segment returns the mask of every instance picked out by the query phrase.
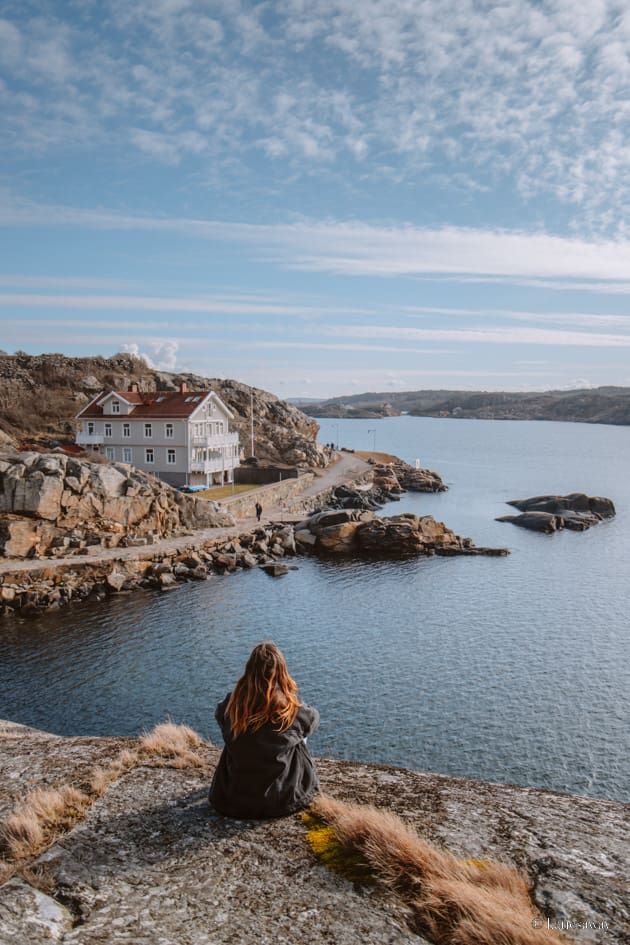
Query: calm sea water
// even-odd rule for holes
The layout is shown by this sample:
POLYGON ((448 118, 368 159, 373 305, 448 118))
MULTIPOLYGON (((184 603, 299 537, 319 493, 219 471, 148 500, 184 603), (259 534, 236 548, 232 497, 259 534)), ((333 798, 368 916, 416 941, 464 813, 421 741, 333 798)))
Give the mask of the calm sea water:
POLYGON ((443 495, 408 495, 383 511, 429 513, 478 543, 511 547, 508 558, 452 558, 383 562, 297 560, 300 569, 277 581, 256 570, 184 586, 168 595, 141 593, 101 603, 81 604, 52 616, 0 623, 0 716, 63 734, 134 734, 169 715, 220 741, 212 710, 235 681, 254 642, 271 637, 282 647, 305 700, 320 708, 323 724, 310 745, 316 754, 390 763, 437 772, 630 800, 630 429, 579 424, 449 420, 403 417, 376 421, 322 421, 320 440, 389 451, 439 471, 451 489, 443 495), (586 532, 537 535, 493 519, 510 511, 505 500, 572 490, 610 496, 616 503, 617 519, 586 532))

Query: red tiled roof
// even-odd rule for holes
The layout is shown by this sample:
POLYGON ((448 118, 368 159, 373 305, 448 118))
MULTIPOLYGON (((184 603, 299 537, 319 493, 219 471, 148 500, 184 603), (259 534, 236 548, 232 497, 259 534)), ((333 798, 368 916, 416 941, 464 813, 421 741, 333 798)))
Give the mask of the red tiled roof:
POLYGON ((168 391, 145 393, 141 392, 111 391, 129 404, 135 404, 131 412, 125 415, 121 414, 104 414, 99 402, 106 394, 99 395, 78 414, 78 418, 101 418, 105 416, 118 418, 131 417, 135 419, 140 418, 184 418, 193 413, 212 391, 206 390, 202 391, 174 392, 168 391))

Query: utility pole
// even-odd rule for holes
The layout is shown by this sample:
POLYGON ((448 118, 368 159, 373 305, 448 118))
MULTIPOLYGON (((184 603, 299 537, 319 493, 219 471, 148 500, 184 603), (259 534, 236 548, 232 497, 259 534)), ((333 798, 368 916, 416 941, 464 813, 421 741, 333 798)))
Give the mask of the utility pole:
POLYGON ((254 457, 255 456, 254 445, 254 409, 253 388, 250 388, 250 425, 251 447, 251 456, 254 457))

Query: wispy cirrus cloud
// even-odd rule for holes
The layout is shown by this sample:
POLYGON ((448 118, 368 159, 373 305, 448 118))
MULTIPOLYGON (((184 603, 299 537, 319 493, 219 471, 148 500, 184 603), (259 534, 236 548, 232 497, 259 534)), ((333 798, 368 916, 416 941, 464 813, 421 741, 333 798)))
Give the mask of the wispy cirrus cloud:
POLYGON ((253 254, 281 267, 358 276, 430 275, 515 280, 557 280, 576 279, 582 288, 585 279, 610 280, 609 291, 626 292, 630 240, 585 239, 555 236, 538 232, 444 226, 436 228, 400 224, 387 226, 356 222, 304 220, 296 223, 254 224, 176 217, 157 217, 119 213, 107 210, 40 205, 6 196, 0 207, 0 226, 30 225, 115 230, 138 230, 176 233, 200 239, 232 242, 251 246, 253 254))
POLYGON ((600 347, 630 347, 630 334, 619 334, 536 328, 498 327, 452 328, 408 328, 396 326, 339 326, 322 328, 322 333, 339 337, 372 338, 419 342, 435 341, 465 344, 495 344, 600 347))

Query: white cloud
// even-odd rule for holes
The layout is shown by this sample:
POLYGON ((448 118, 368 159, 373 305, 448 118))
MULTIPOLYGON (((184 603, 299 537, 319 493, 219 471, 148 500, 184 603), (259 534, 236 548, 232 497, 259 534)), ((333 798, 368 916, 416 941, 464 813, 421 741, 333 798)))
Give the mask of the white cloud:
POLYGON ((341 337, 372 338, 426 342, 436 341, 453 343, 573 346, 586 347, 630 347, 630 333, 626 335, 532 328, 501 327, 495 328, 482 327, 469 329, 424 329, 393 326, 326 326, 321 328, 322 333, 341 337))
POLYGON ((5 196, 4 204, 0 204, 0 225, 35 225, 83 227, 96 229, 165 231, 205 239, 253 245, 255 254, 280 266, 300 270, 371 276, 440 275, 510 279, 576 279, 584 286, 583 279, 611 280, 609 291, 627 291, 628 263, 630 256, 630 240, 591 240, 559 237, 541 233, 456 227, 426 228, 408 225, 387 226, 329 221, 263 225, 197 219, 148 217, 118 214, 107 210, 85 210, 68 207, 38 206, 5 196))
POLYGON ((177 366, 177 355, 179 347, 179 342, 174 340, 158 342, 149 343, 148 351, 141 351, 141 345, 137 343, 125 343, 121 346, 121 350, 137 357, 141 358, 147 363, 149 367, 157 370, 174 371, 177 366))
POLYGON ((583 4, 518 0, 486 5, 468 0, 361 0, 278 0, 270 16, 267 4, 208 3, 197 0, 105 0, 88 11, 71 4, 72 16, 60 4, 42 5, 37 17, 15 3, 0 24, 14 94, 5 100, 6 140, 27 149, 132 147, 156 161, 174 165, 185 156, 201 161, 208 155, 225 176, 238 176, 254 151, 283 171, 287 162, 294 173, 348 172, 348 161, 360 163, 368 191, 384 173, 423 183, 433 173, 445 189, 467 180, 473 190, 506 183, 528 198, 539 193, 576 207, 576 224, 605 232, 623 230, 630 205, 630 149, 627 144, 630 26, 623 4, 593 0, 583 4))

